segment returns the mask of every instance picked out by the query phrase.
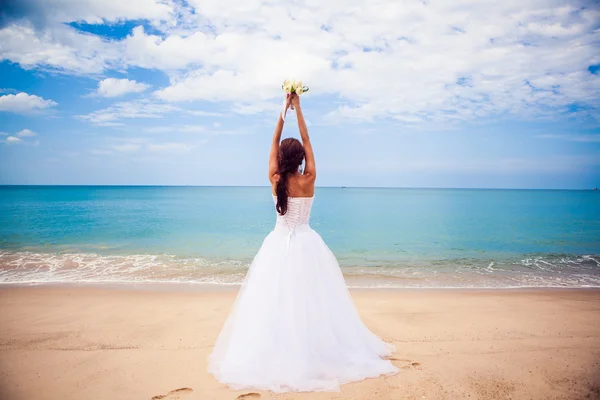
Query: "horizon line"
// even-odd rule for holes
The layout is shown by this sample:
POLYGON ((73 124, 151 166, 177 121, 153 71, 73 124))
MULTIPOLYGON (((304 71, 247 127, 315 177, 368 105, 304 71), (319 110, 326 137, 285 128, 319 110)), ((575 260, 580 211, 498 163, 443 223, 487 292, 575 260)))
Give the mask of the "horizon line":
MULTIPOLYGON (((269 185, 182 185, 160 184, 0 184, 0 187, 149 187, 182 187, 231 188, 269 188, 269 185)), ((333 186, 315 186, 315 188, 322 188, 326 189, 331 188, 364 189, 413 189, 436 190, 544 190, 597 191, 598 187, 582 188, 521 188, 499 187, 422 187, 400 186, 354 186, 337 185, 333 186)))

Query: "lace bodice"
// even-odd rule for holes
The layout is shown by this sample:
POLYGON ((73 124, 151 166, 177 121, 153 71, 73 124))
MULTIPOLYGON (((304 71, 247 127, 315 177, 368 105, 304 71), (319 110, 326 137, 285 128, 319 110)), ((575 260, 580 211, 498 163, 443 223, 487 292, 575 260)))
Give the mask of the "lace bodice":
MULTIPOLYGON (((288 208, 286 214, 283 216, 276 212, 277 216, 276 224, 279 226, 283 226, 293 231, 296 227, 309 224, 310 213, 314 198, 314 197, 288 197, 288 208)), ((274 203, 277 204, 277 197, 273 194, 274 203)))

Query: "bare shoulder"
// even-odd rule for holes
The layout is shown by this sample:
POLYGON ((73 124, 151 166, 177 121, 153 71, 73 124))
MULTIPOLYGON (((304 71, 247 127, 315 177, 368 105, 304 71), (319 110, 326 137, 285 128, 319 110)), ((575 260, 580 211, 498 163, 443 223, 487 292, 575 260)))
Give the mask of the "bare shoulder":
POLYGON ((302 174, 302 180, 307 184, 314 185, 316 176, 315 175, 315 174, 310 173, 312 174, 302 174))
POLYGON ((306 175, 302 174, 298 182, 302 192, 305 196, 310 196, 314 195, 314 189, 315 181, 314 177, 310 174, 306 175))

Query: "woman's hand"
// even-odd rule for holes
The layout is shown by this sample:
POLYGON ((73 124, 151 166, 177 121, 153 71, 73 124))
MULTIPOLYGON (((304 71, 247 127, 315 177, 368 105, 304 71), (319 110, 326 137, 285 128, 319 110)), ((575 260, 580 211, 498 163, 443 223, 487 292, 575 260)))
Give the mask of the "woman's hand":
POLYGON ((292 93, 291 96, 291 101, 292 109, 301 107, 300 106, 300 96, 294 93, 292 93))
POLYGON ((284 100, 284 107, 281 112, 279 118, 283 121, 285 121, 285 117, 289 108, 293 109, 292 102, 292 95, 290 94, 286 94, 286 96, 284 100))

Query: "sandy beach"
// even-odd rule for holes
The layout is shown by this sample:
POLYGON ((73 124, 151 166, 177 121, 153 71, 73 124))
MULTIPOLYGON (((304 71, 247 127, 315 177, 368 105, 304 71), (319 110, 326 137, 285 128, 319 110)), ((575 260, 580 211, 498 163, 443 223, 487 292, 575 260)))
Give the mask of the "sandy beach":
POLYGON ((416 291, 356 290, 352 293, 363 320, 376 333, 398 347, 392 362, 401 369, 399 375, 343 385, 341 392, 274 394, 249 390, 233 391, 213 379, 206 371, 206 359, 235 298, 236 290, 208 290, 197 287, 149 287, 47 286, 27 287, 5 286, 0 289, 0 398, 4 400, 87 399, 279 399, 600 399, 600 290, 507 290, 485 291, 430 290, 416 291))

